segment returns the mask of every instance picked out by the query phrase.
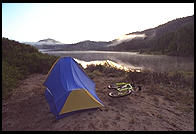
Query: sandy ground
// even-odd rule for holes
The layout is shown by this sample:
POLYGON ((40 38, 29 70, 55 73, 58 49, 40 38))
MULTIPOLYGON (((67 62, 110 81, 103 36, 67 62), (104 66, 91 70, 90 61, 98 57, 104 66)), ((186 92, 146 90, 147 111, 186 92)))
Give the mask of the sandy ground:
MULTIPOLYGON (((92 80, 96 83, 96 89, 98 97, 102 100, 105 106, 100 109, 93 110, 77 113, 59 120, 56 120, 54 115, 49 111, 49 106, 45 99, 44 94, 45 87, 41 84, 44 82, 46 75, 38 74, 33 74, 23 81, 22 81, 20 86, 14 90, 12 95, 8 98, 3 100, 2 105, 2 131, 11 130, 28 130, 32 131, 37 130, 62 131, 100 131, 104 130, 121 131, 163 131, 161 130, 172 131, 178 130, 185 131, 194 130, 194 108, 193 103, 184 105, 181 101, 172 101, 162 92, 155 87, 144 85, 142 91, 129 95, 125 97, 117 98, 112 98, 108 96, 108 91, 107 86, 113 82, 119 81, 124 77, 112 78, 113 77, 106 78, 102 76, 98 76, 92 80)), ((185 92, 178 92, 180 96, 180 93, 183 96, 193 94, 193 91, 187 91, 185 92)))

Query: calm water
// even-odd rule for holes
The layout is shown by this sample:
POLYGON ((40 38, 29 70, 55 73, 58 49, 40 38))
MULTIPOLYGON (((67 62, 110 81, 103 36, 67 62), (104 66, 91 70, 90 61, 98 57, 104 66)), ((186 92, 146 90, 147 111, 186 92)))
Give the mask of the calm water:
POLYGON ((173 56, 157 55, 151 55, 139 54, 136 52, 122 52, 102 51, 47 51, 39 49, 43 53, 47 53, 53 55, 65 57, 66 56, 70 56, 77 59, 85 61, 107 60, 110 60, 126 67, 131 68, 140 68, 144 70, 148 70, 158 72, 162 72, 167 71, 165 72, 172 71, 181 71, 179 70, 188 71, 194 71, 194 58, 180 57, 173 56))

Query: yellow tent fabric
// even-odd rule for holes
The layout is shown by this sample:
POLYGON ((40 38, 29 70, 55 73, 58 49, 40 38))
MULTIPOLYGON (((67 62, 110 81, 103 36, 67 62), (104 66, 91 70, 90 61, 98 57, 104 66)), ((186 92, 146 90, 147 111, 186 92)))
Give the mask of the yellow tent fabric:
POLYGON ((73 111, 81 110, 83 109, 94 108, 104 106, 99 102, 86 90, 84 89, 80 89, 78 90, 73 90, 68 97, 60 113, 61 114, 62 114, 73 111))

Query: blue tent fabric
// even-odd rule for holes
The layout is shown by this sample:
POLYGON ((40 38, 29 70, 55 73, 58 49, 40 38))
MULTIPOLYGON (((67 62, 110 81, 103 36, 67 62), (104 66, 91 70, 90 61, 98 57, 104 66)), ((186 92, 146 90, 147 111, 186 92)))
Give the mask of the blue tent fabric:
POLYGON ((59 113, 64 105, 66 101, 67 98, 71 92, 71 91, 79 89, 87 89, 90 94, 99 102, 102 104, 103 104, 96 94, 95 88, 95 84, 85 73, 79 66, 75 60, 71 57, 65 57, 58 59, 58 60, 48 75, 48 76, 43 84, 43 85, 47 87, 45 94, 46 99, 48 102, 50 107, 50 111, 55 115, 59 117, 60 116, 59 113))

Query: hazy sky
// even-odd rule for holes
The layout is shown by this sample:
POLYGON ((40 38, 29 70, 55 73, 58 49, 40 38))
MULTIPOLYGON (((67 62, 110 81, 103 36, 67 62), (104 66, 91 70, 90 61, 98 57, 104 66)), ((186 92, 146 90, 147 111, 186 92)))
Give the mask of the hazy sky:
POLYGON ((177 18, 183 17, 190 16, 194 14, 194 3, 75 3, 17 3, 2 3, 2 37, 6 37, 17 41, 21 41, 36 42, 42 39, 50 38, 54 39, 63 43, 75 43, 81 41, 87 40, 98 41, 110 41, 123 35, 129 33, 137 31, 142 31, 147 29, 152 28, 177 18))

